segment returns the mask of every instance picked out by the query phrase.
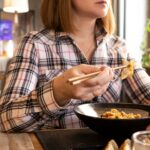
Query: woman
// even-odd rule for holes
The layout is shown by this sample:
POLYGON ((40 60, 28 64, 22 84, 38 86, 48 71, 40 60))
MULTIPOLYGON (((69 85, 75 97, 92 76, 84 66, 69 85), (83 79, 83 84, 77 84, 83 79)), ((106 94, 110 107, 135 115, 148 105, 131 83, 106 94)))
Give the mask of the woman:
POLYGON ((124 41, 117 37, 112 35, 114 28, 114 20, 110 0, 88 0, 84 1, 78 0, 43 0, 41 11, 41 15, 45 29, 39 32, 32 32, 26 35, 22 41, 17 51, 8 68, 6 83, 0 100, 1 110, 0 108, 1 116, 1 131, 14 132, 32 131, 43 127, 64 128, 76 128, 85 126, 77 118, 73 111, 74 106, 87 102, 119 102, 122 86, 124 86, 129 97, 136 103, 150 104, 150 79, 143 69, 136 65, 133 77, 129 79, 129 77, 122 81, 120 78, 120 70, 114 71, 110 68, 122 65, 124 59, 130 60, 131 59, 127 51, 126 46, 124 41), (93 78, 76 85, 72 85, 67 82, 69 78, 84 74, 95 72, 96 71, 101 71, 101 73, 93 78))

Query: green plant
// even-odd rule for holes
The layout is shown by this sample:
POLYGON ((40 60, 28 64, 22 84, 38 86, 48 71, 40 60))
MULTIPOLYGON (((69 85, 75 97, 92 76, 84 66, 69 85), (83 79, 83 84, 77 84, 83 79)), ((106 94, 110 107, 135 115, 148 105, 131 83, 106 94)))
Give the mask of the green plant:
POLYGON ((143 51, 142 60, 142 64, 144 68, 150 68, 150 48, 148 46, 148 42, 147 38, 148 40, 148 35, 150 32, 150 18, 148 18, 146 24, 145 30, 144 39, 142 43, 141 48, 143 51))
POLYGON ((150 49, 147 49, 142 56, 142 64, 144 68, 150 68, 150 49))

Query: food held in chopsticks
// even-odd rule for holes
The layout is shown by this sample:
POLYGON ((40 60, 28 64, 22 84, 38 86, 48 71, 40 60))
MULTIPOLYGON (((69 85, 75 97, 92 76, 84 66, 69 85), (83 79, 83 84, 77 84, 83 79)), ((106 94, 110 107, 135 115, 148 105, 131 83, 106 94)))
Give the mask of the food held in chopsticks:
MULTIPOLYGON (((133 60, 127 61, 125 60, 122 66, 111 68, 114 70, 122 69, 121 75, 121 79, 124 79, 128 77, 128 76, 132 76, 134 71, 134 65, 135 61, 133 60)), ((79 76, 75 77, 69 79, 68 82, 73 85, 75 85, 87 80, 92 78, 100 74, 102 71, 99 71, 92 73, 79 76)))
POLYGON ((141 115, 141 114, 127 113, 123 111, 120 111, 116 109, 112 109, 109 111, 107 111, 102 114, 101 115, 102 118, 115 119, 135 119, 143 117, 141 115))
MULTIPOLYGON (((69 79, 68 82, 73 85, 75 85, 87 80, 92 78, 100 74, 102 71, 98 71, 96 72, 95 72, 88 74, 83 75, 75 77, 69 79)), ((128 64, 125 64, 125 65, 113 68, 112 67, 113 70, 122 69, 128 67, 128 64)))
POLYGON ((132 77, 133 73, 134 73, 134 69, 135 61, 133 60, 129 60, 131 61, 124 60, 123 64, 129 66, 127 67, 122 69, 121 76, 121 78, 122 80, 128 77, 132 77))

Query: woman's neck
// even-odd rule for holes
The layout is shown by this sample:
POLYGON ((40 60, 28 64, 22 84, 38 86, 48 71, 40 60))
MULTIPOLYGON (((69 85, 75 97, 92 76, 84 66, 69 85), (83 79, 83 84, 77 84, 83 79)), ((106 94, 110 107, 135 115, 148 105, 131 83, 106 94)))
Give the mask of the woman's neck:
POLYGON ((75 27, 75 29, 73 33, 73 35, 81 38, 82 39, 86 37, 94 37, 95 35, 95 25, 96 19, 89 18, 85 16, 79 15, 74 13, 73 16, 73 23, 75 27))
POLYGON ((75 29, 76 29, 72 34, 73 38, 75 41, 77 45, 82 52, 84 54, 88 61, 90 60, 96 47, 95 30, 95 20, 91 20, 87 19, 77 18, 75 21, 74 26, 75 24, 75 29))

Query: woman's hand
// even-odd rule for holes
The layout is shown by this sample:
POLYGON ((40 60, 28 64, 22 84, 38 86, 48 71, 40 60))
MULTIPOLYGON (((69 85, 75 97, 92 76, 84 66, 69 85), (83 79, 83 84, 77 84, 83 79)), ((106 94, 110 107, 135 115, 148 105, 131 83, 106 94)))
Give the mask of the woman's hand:
POLYGON ((85 101, 91 100, 91 99, 95 97, 103 94, 106 90, 107 89, 110 82, 113 78, 113 72, 111 68, 105 66, 97 67, 89 65, 82 64, 82 65, 77 66, 70 69, 66 71, 61 75, 55 78, 53 82, 54 95, 55 99, 59 105, 63 105, 67 103, 71 98, 78 99, 85 101), (101 71, 101 73, 95 77, 94 77, 79 84, 75 85, 71 85, 68 81, 69 78, 77 76, 94 72, 96 72, 97 71, 101 71))

